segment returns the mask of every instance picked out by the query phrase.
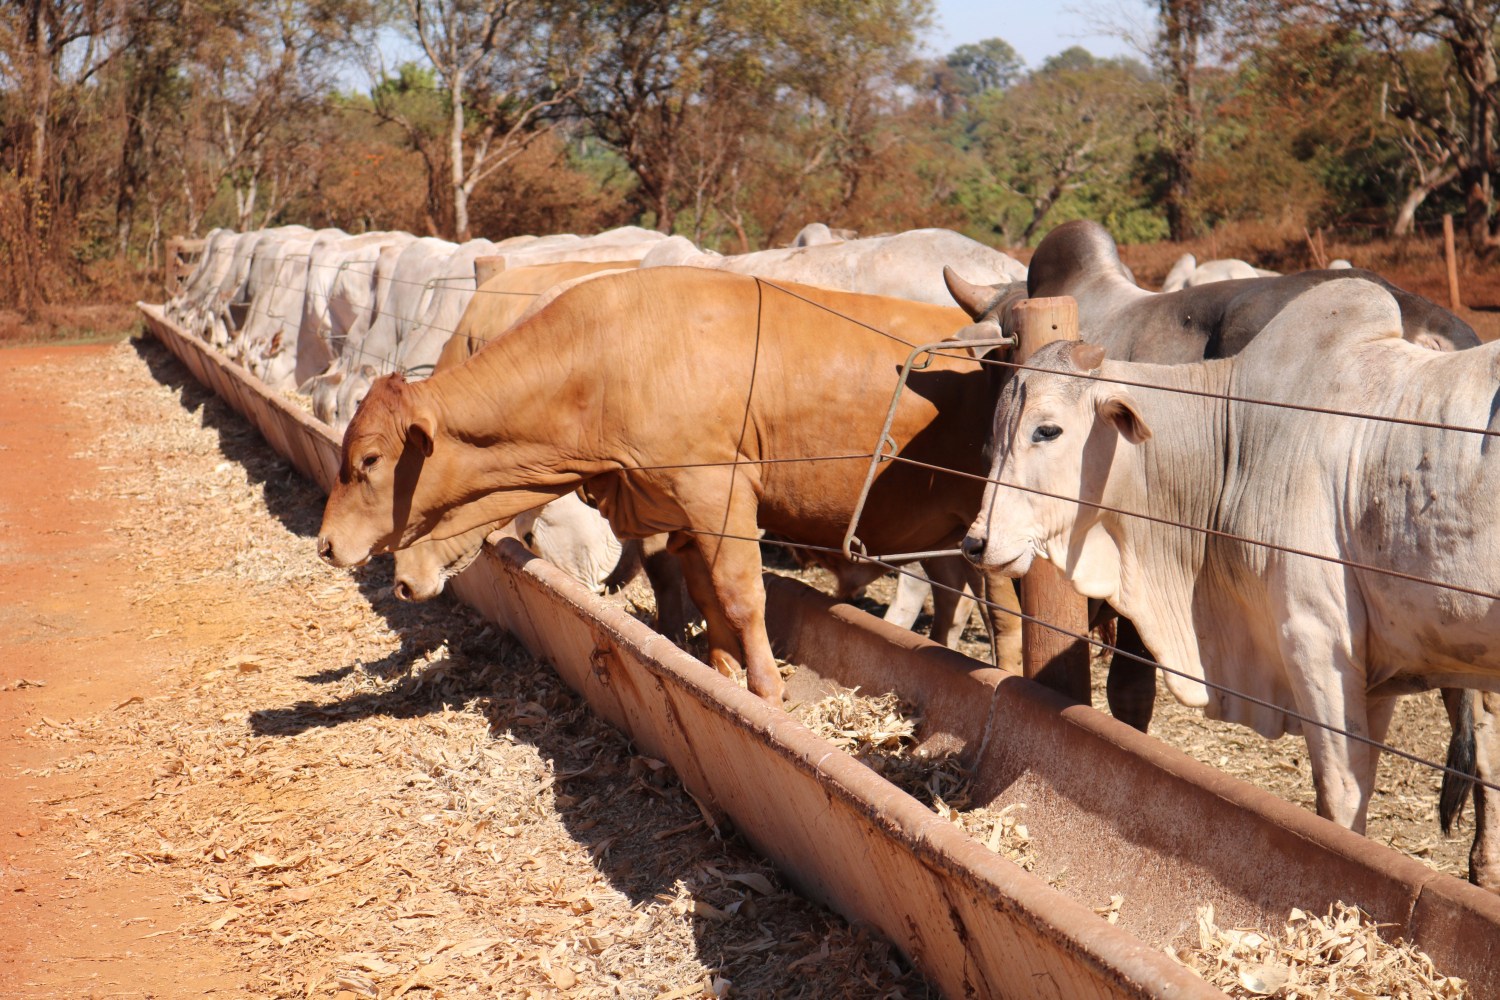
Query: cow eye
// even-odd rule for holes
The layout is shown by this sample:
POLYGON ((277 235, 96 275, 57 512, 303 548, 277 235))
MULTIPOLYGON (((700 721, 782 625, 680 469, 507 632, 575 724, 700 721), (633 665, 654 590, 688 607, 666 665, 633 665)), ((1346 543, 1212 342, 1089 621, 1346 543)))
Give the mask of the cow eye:
POLYGON ((369 454, 362 459, 361 464, 362 468, 367 471, 373 468, 378 463, 380 455, 376 454, 369 454))
POLYGON ((1044 424, 1039 426, 1033 431, 1032 440, 1035 443, 1054 440, 1060 436, 1062 432, 1061 428, 1054 424, 1044 424))

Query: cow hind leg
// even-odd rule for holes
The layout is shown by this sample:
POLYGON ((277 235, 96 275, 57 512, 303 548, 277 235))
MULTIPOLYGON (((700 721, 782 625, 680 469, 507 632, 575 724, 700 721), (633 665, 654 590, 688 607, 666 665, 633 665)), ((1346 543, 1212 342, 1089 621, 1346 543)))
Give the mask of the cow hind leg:
MULTIPOLYGON (((1500 792, 1478 785, 1475 789, 1475 837, 1470 856, 1470 881, 1492 892, 1500 893, 1500 792)), ((1500 694, 1492 692, 1476 693, 1473 707, 1476 777, 1491 784, 1500 783, 1500 694)))
POLYGON ((654 535, 640 542, 640 557, 644 571, 652 588, 656 605, 657 630, 678 646, 683 646, 686 642, 690 626, 701 617, 687 586, 683 566, 678 556, 668 549, 667 535, 654 535))
POLYGON ((1156 691, 1156 667, 1151 657, 1132 622, 1124 617, 1115 618, 1114 650, 1108 670, 1106 685, 1107 701, 1113 716, 1142 732, 1147 732, 1153 715, 1156 691))
POLYGON ((983 600, 984 619, 990 635, 996 665, 1017 672, 1021 671, 1021 612, 1016 590, 1017 582, 997 573, 981 570, 962 559, 973 592, 983 600))
POLYGON ((886 611, 883 620, 901 628, 912 629, 921 613, 927 597, 932 590, 927 580, 927 574, 920 564, 909 564, 901 568, 897 575, 896 594, 886 611))
POLYGON ((933 619, 930 636, 934 641, 950 648, 956 648, 976 604, 971 594, 970 575, 965 569, 966 561, 956 558, 943 558, 924 563, 933 585, 933 619))

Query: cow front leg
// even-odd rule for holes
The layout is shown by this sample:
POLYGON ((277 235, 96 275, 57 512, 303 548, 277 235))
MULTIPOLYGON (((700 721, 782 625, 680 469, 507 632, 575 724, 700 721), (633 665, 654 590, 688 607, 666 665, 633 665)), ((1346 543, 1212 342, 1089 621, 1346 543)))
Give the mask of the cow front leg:
POLYGON ((1106 686, 1107 701, 1113 716, 1142 732, 1147 732, 1153 714, 1156 691, 1156 666, 1151 662, 1152 658, 1132 622, 1123 617, 1116 617, 1115 622, 1114 650, 1108 670, 1106 686))
POLYGON ((904 629, 912 629, 921 613, 927 597, 933 591, 927 580, 927 574, 920 563, 906 564, 896 573, 897 579, 896 593, 885 613, 883 620, 904 629))
POLYGON ((765 585, 760 578, 760 547, 752 519, 749 526, 730 520, 723 534, 739 536, 730 539, 697 534, 690 549, 695 557, 684 564, 692 594, 708 622, 709 657, 732 664, 743 664, 749 692, 779 707, 787 691, 765 630, 765 585), (708 594, 702 595, 691 587, 694 576, 708 576, 708 594), (716 606, 711 614, 704 602, 716 606))
POLYGON ((652 535, 641 541, 641 561, 655 598, 657 630, 678 646, 685 645, 691 624, 698 619, 699 614, 689 593, 683 568, 678 555, 669 551, 667 535, 652 535))
MULTIPOLYGON (((1334 727, 1355 735, 1374 739, 1366 696, 1366 677, 1362 662, 1353 655, 1345 631, 1330 629, 1330 616, 1294 611, 1283 617, 1280 646, 1299 713, 1314 721, 1301 724, 1308 746, 1318 814, 1363 835, 1378 756, 1378 748, 1326 727, 1334 727)), ((1378 706, 1373 718, 1377 726, 1390 718, 1389 706, 1378 706)))

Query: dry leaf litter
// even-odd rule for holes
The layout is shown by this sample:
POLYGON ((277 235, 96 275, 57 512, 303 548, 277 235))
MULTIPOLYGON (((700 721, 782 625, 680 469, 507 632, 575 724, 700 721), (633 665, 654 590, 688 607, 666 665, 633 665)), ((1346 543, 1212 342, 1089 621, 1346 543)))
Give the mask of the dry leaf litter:
POLYGON ((927 755, 918 745, 916 733, 922 721, 915 708, 892 693, 865 695, 857 689, 841 689, 822 699, 796 707, 793 714, 814 733, 825 738, 999 854, 1031 871, 1036 863, 1029 834, 1023 820, 1025 805, 1017 802, 1000 808, 976 807, 972 804, 969 774, 955 755, 927 755))
POLYGON ((1386 942, 1374 920, 1357 908, 1336 902, 1322 918, 1294 908, 1280 934, 1260 929, 1222 928, 1216 924, 1213 906, 1202 906, 1197 913, 1197 942, 1167 949, 1168 954, 1232 997, 1271 997, 1301 1000, 1459 1000, 1469 995, 1463 980, 1442 975, 1427 955, 1406 941, 1386 942))
POLYGON ((105 808, 93 801, 61 803, 59 812, 76 821, 77 878, 107 865, 174 885, 182 911, 176 934, 207 939, 231 955, 253 995, 272 997, 528 996, 613 997, 927 997, 935 994, 886 942, 790 892, 775 871, 728 831, 716 831, 663 763, 638 754, 621 735, 596 720, 550 669, 456 602, 407 605, 393 598, 385 560, 352 572, 325 567, 313 554, 322 498, 154 342, 144 341, 87 361, 69 375, 87 387, 75 404, 111 413, 111 433, 85 453, 112 475, 101 496, 124 505, 117 537, 139 557, 140 585, 134 598, 161 649, 160 683, 100 717, 41 720, 31 735, 66 744, 73 753, 60 766, 106 775, 150 759, 155 776, 105 808))

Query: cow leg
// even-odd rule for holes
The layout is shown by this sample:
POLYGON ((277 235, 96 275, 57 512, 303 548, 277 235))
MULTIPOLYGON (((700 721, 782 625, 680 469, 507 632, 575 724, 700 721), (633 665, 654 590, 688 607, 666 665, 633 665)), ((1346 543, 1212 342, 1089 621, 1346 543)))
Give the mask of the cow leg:
MULTIPOLYGON (((1481 785, 1475 787, 1475 837, 1470 856, 1470 881, 1492 892, 1500 893, 1500 793, 1481 785)), ((1490 783, 1500 783, 1500 694, 1492 692, 1476 693, 1473 701, 1476 777, 1490 783)))
POLYGON ((1107 699, 1112 715, 1142 732, 1147 732, 1153 714, 1156 691, 1156 667, 1150 662, 1143 662, 1132 657, 1140 657, 1148 661, 1153 660, 1132 622, 1124 617, 1117 617, 1113 652, 1108 670, 1106 687, 1107 699))
POLYGON ((683 563, 690 589, 709 623, 710 658, 721 673, 743 664, 750 691, 779 707, 784 697, 784 686, 765 628, 765 596, 759 547, 753 517, 747 526, 742 518, 725 518, 725 534, 739 537, 693 536, 693 542, 682 550, 690 555, 683 563))
MULTIPOLYGON (((1367 707, 1364 666, 1351 647, 1349 617, 1344 608, 1283 606, 1279 615, 1283 623, 1280 646, 1299 712, 1308 718, 1360 735, 1371 736, 1371 717, 1367 707)), ((1318 814, 1363 835, 1379 749, 1311 723, 1303 723, 1315 788, 1318 814)), ((1376 724, 1389 721, 1389 708, 1375 713, 1376 724)), ((1327 580, 1319 578, 1324 596, 1335 592, 1327 580)), ((1303 593, 1314 593, 1311 589, 1296 588, 1303 593)))
POLYGON ((960 560, 968 576, 970 589, 983 600, 984 617, 991 639, 996 665, 1016 672, 1021 671, 1021 626, 1020 607, 1016 592, 1016 582, 1000 574, 983 570, 964 560, 960 560))
POLYGON ((691 536, 684 533, 673 533, 670 537, 670 555, 680 567, 685 587, 693 600, 700 608, 704 617, 709 648, 709 665, 726 677, 736 679, 735 669, 743 660, 743 652, 714 595, 712 578, 701 554, 694 545, 691 536))
POLYGON ((966 560, 951 557, 932 560, 924 564, 933 583, 933 619, 930 636, 934 641, 950 648, 956 648, 976 604, 971 594, 966 560))
POLYGON ((682 563, 677 556, 668 550, 668 537, 663 534, 651 536, 641 541, 641 562, 654 593, 657 612, 657 630, 675 644, 681 646, 685 644, 690 625, 700 616, 689 593, 682 563))
POLYGON ((911 629, 920 615, 928 595, 932 589, 927 581, 927 574, 919 563, 904 565, 897 574, 897 584, 896 595, 888 607, 883 620, 902 628, 911 629))

